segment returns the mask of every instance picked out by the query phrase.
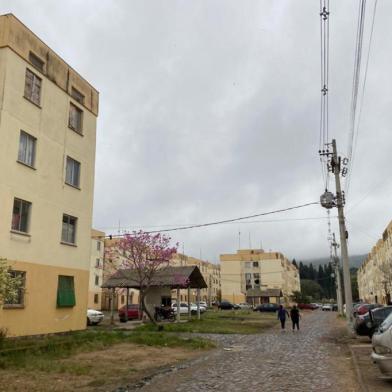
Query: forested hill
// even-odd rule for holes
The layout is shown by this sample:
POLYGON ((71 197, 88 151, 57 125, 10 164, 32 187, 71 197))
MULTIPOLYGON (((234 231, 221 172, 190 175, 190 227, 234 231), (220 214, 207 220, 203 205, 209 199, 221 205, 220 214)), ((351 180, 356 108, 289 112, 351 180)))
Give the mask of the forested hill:
MULTIPOLYGON (((367 254, 363 254, 361 255, 356 255, 350 256, 350 267, 359 268, 367 256, 367 254)), ((322 258, 306 259, 301 261, 305 264, 310 264, 312 262, 313 266, 317 266, 321 265, 328 264, 330 260, 329 257, 324 257, 322 258)), ((339 253, 339 258, 340 256, 340 251, 339 253)))

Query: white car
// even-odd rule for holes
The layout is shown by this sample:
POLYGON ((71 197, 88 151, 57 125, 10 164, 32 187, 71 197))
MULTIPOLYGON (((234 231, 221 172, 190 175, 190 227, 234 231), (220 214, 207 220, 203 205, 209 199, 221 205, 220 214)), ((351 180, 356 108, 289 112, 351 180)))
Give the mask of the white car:
POLYGON ((248 310, 253 309, 252 305, 247 303, 239 303, 238 305, 240 309, 248 310))
POLYGON ((92 309, 87 309, 87 325, 96 325, 100 323, 104 318, 104 314, 102 312, 92 309))
POLYGON ((199 302, 200 306, 204 307, 206 310, 208 307, 208 306, 206 302, 205 301, 201 301, 199 302))
MULTIPOLYGON (((188 304, 184 302, 180 302, 180 314, 188 314, 188 304)), ((197 312, 197 305, 193 303, 191 303, 191 305, 190 309, 192 314, 198 313, 197 312)), ((177 313, 177 304, 173 302, 172 307, 175 314, 177 313)), ((200 312, 203 313, 206 311, 206 310, 207 309, 202 306, 200 306, 200 312)))
POLYGON ((373 351, 371 355, 373 362, 377 364, 380 370, 386 378, 392 378, 392 313, 390 313, 388 317, 384 320, 380 326, 378 331, 373 335, 372 339, 372 343, 373 351))
POLYGON ((321 311, 332 311, 333 309, 333 308, 332 304, 324 304, 321 309, 323 310, 321 311))

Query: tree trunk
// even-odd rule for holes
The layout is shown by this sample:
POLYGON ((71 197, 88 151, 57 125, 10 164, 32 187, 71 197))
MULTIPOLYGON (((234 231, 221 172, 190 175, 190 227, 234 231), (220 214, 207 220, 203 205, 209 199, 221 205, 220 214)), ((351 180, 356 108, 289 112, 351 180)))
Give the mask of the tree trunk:
POLYGON ((153 314, 152 316, 145 302, 146 295, 145 293, 141 294, 142 310, 146 313, 151 322, 155 325, 158 325, 153 314))

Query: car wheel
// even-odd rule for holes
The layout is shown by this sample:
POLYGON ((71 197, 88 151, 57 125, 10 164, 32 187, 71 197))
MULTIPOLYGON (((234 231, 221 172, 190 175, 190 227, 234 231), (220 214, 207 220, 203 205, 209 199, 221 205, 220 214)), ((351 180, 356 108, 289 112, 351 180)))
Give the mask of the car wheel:
POLYGON ((91 324, 91 322, 89 318, 87 316, 87 325, 90 326, 91 324))

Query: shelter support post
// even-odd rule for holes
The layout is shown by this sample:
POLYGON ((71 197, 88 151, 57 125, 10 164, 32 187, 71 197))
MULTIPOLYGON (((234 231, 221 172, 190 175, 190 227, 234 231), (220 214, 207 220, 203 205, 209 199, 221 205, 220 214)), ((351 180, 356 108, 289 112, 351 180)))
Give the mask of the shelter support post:
POLYGON ((197 319, 200 320, 200 288, 197 288, 197 319))
POLYGON ((176 303, 177 311, 176 318, 177 322, 180 322, 180 290, 181 289, 177 288, 177 296, 176 303))
POLYGON ((111 321, 112 326, 114 323, 114 306, 115 292, 115 288, 112 289, 110 305, 111 315, 110 319, 111 321))
POLYGON ((189 285, 187 290, 188 304, 188 320, 191 320, 191 298, 190 300, 191 290, 189 285))
POLYGON ((126 323, 128 320, 128 316, 129 294, 129 289, 127 286, 126 291, 126 304, 125 319, 126 323))

